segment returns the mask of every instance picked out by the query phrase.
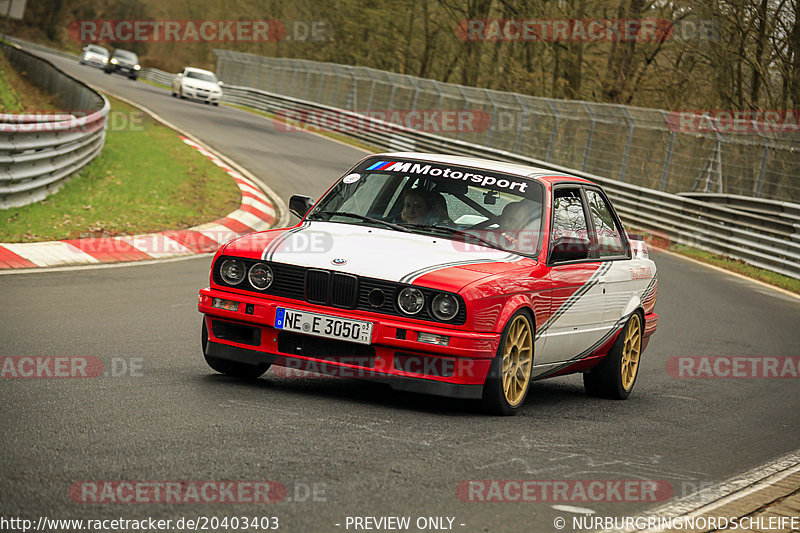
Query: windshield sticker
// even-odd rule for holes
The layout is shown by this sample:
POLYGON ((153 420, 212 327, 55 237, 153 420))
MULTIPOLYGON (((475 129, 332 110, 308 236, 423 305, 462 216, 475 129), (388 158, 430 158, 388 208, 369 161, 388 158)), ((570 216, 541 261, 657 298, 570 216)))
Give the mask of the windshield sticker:
POLYGON ((450 167, 443 167, 432 164, 417 162, 387 161, 379 161, 370 165, 366 170, 371 171, 397 172, 435 177, 443 177, 455 180, 469 182, 481 187, 489 188, 511 192, 525 193, 530 181, 514 179, 508 176, 500 177, 492 175, 465 171, 468 169, 457 169, 450 167))
POLYGON ((361 175, 357 173, 353 173, 348 175, 341 180, 346 184, 350 184, 354 183, 360 179, 361 175))

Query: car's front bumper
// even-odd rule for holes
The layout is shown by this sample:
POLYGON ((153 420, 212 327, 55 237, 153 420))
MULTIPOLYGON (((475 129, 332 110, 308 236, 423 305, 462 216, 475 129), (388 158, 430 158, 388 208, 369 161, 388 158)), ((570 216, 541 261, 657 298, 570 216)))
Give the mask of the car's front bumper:
POLYGON ((198 310, 205 315, 208 340, 204 348, 207 356, 250 364, 268 363, 285 368, 287 373, 306 372, 383 381, 393 388, 459 398, 479 398, 500 338, 500 334, 468 331, 408 320, 395 316, 325 307, 294 300, 248 296, 209 288, 200 290, 198 310), (273 327, 277 307, 373 322, 371 345, 359 345, 281 330, 273 327), (416 334, 420 332, 449 336, 448 346, 443 346, 419 342, 416 334), (238 311, 228 311, 211 307, 213 297, 239 302, 238 311))
POLYGON ((184 96, 188 98, 197 100, 202 101, 206 101, 212 103, 218 103, 222 97, 221 93, 215 93, 206 90, 183 87, 182 91, 184 96))

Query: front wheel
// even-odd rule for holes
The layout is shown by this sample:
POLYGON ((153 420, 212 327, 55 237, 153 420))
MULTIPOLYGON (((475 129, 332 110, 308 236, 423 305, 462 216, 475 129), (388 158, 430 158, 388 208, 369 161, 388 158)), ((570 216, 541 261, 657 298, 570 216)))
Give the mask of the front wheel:
POLYGON ((208 334, 205 319, 203 319, 202 334, 202 347, 205 359, 208 365, 214 370, 228 376, 243 379, 255 379, 261 376, 270 368, 271 364, 267 363, 256 365, 246 364, 218 358, 211 356, 205 354, 206 347, 208 339, 208 334))
POLYGON ((612 399, 627 399, 633 389, 638 373, 641 353, 642 337, 642 323, 641 316, 635 312, 629 319, 609 352, 602 362, 588 372, 583 374, 584 384, 587 393, 594 396, 612 399))
POLYGON ((503 331, 497 354, 493 359, 487 379, 485 383, 482 401, 484 409, 491 414, 507 416, 516 414, 526 398, 530 385, 533 362, 533 328, 526 312, 518 310, 509 321, 503 331))

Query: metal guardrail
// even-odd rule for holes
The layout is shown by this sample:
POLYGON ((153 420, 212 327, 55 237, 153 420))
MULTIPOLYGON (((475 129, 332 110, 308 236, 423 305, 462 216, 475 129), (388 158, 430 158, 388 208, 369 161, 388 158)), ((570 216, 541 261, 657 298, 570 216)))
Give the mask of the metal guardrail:
POLYGON ((223 101, 277 114, 280 121, 298 120, 298 128, 313 113, 316 125, 326 112, 329 120, 324 120, 332 129, 382 149, 397 151, 426 151, 488 158, 524 164, 587 178, 604 186, 626 224, 654 234, 673 243, 679 243, 744 261, 752 265, 800 279, 800 228, 791 222, 675 194, 659 191, 556 165, 518 154, 409 129, 345 110, 251 88, 225 85, 223 101))
MULTIPOLYGON (((689 196, 661 191, 569 168, 505 150, 410 129, 339 108, 249 87, 225 84, 223 101, 281 115, 280 120, 296 118, 302 123, 307 113, 329 113, 337 127, 330 128, 381 149, 396 151, 426 151, 487 158, 519 163, 586 178, 603 185, 626 224, 637 229, 652 232, 659 240, 687 245, 740 260, 755 266, 800 279, 800 226, 794 219, 794 204, 745 197, 752 207, 757 200, 762 210, 748 209, 742 203, 709 201, 709 196, 694 193, 689 196), (778 208, 783 216, 771 216, 778 208)), ((174 75, 152 68, 143 68, 140 78, 169 86, 174 75)))
POLYGON ((61 111, 18 114, 0 114, 0 208, 16 207, 39 201, 59 188, 69 176, 82 168, 99 155, 104 143, 106 119, 110 108, 109 103, 104 97, 81 82, 64 73, 51 63, 11 45, 0 43, 4 55, 17 70, 24 72, 31 81, 45 92, 56 96, 61 111))
POLYGON ((175 75, 175 74, 165 72, 155 68, 145 67, 140 71, 139 77, 146 80, 170 87, 175 75))
POLYGON ((800 228, 800 204, 788 202, 781 202, 737 195, 733 195, 713 193, 680 193, 683 196, 721 205, 725 205, 740 210, 755 214, 760 214, 766 217, 786 222, 800 228))
POLYGON ((250 87, 360 113, 397 112, 402 116, 412 112, 425 113, 451 111, 471 113, 480 127, 471 128, 442 128, 441 136, 510 152, 653 189, 676 193, 688 191, 724 193, 800 202, 800 136, 790 122, 783 129, 752 112, 747 121, 736 112, 736 121, 724 121, 725 111, 669 111, 621 105, 552 99, 466 86, 362 67, 289 58, 268 57, 228 50, 216 50, 218 77, 231 85, 250 87))

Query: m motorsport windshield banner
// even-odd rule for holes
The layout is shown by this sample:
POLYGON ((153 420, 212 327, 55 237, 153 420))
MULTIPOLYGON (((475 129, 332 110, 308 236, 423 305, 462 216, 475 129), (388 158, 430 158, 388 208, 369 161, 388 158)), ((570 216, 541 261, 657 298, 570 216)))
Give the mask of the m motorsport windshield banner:
POLYGON ((482 170, 416 161, 386 160, 370 160, 363 164, 357 172, 394 172, 417 176, 426 176, 436 178, 446 178, 455 181, 500 192, 504 192, 539 199, 541 192, 535 187, 529 187, 533 182, 524 178, 498 174, 482 170))

